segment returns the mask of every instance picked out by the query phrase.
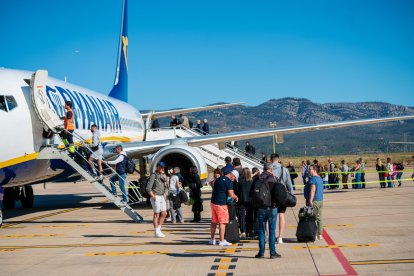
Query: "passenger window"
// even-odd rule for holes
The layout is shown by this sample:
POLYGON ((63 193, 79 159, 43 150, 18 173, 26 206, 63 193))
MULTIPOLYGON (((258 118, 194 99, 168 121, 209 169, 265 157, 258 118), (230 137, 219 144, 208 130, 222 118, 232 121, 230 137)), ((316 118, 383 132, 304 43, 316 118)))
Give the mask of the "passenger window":
POLYGON ((5 97, 1 95, 0 96, 0 110, 2 110, 6 112, 7 112, 6 102, 5 101, 5 97))
POLYGON ((10 111, 17 107, 17 103, 13 96, 6 96, 5 99, 6 97, 7 107, 8 105, 8 110, 10 111))

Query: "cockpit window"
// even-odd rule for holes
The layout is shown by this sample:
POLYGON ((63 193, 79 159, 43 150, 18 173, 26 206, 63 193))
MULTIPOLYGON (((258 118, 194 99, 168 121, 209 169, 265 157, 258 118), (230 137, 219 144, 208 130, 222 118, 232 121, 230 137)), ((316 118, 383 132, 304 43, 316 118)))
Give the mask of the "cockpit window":
POLYGON ((5 96, 1 95, 0 96, 0 110, 8 112, 7 111, 6 103, 5 99, 5 96))
POLYGON ((17 107, 17 103, 14 97, 12 96, 5 96, 8 108, 9 112, 10 111, 17 107))

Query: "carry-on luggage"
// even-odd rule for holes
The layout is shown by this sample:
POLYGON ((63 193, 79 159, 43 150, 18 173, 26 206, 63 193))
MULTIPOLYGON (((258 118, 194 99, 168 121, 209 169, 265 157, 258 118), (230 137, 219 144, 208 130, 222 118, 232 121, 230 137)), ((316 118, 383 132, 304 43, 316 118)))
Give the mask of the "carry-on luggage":
POLYGON ((311 207, 304 207, 300 209, 299 216, 299 221, 296 233, 297 238, 298 242, 314 242, 316 237, 317 227, 315 218, 313 215, 313 208, 311 207))
POLYGON ((226 226, 225 235, 225 240, 231 243, 236 243, 240 241, 239 234, 239 229, 238 224, 236 219, 232 219, 234 220, 229 220, 229 222, 226 226))

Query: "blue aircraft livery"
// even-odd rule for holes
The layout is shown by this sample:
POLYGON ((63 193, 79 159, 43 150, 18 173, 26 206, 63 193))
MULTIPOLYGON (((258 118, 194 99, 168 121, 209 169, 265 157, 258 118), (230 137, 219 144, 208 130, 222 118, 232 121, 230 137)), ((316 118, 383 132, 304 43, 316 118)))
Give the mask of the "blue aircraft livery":
POLYGON ((91 124, 96 124, 101 131, 117 132, 121 132, 121 126, 119 113, 116 107, 112 103, 107 100, 87 95, 57 86, 53 87, 47 86, 46 91, 48 97, 55 111, 59 117, 65 116, 64 102, 68 100, 72 102, 72 109, 75 115, 75 125, 76 129, 90 129, 91 124))

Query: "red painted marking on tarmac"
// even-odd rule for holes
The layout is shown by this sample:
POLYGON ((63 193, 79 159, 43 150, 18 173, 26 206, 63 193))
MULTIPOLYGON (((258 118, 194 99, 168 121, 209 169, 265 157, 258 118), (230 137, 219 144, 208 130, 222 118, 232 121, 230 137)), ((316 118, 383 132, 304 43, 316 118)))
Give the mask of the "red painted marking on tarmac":
MULTIPOLYGON (((331 248, 331 249, 338 260, 344 269, 346 273, 346 275, 358 275, 358 273, 357 273, 339 248, 331 248)), ((336 245, 332 238, 329 235, 324 228, 323 233, 323 235, 322 235, 326 242, 329 246, 333 246, 336 245)))

